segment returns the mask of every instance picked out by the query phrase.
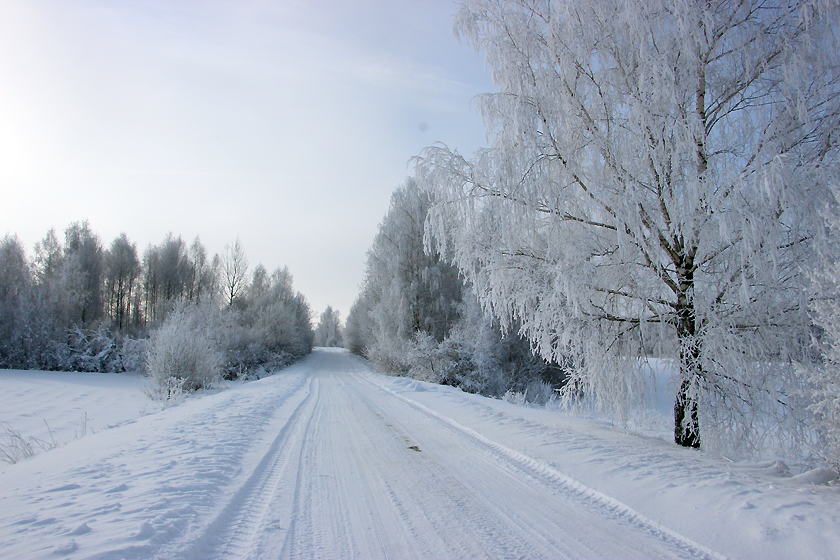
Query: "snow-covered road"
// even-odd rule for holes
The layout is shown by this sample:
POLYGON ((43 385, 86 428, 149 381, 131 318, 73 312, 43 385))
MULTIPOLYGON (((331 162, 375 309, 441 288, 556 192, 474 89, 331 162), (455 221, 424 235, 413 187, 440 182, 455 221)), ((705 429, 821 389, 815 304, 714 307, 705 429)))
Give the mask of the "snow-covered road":
MULTIPOLYGON (((563 472, 556 461, 545 460, 564 450, 550 449, 534 435, 534 424, 482 405, 481 398, 446 389, 431 407, 423 395, 434 392, 434 386, 373 375, 362 360, 344 352, 318 350, 307 360, 274 376, 198 399, 76 441, 0 470, 0 557, 5 558, 231 558, 718 558, 719 536, 698 544, 696 536, 680 534, 681 520, 659 519, 563 472), (464 419, 485 417, 468 428, 464 419)), ((836 495, 818 495, 808 504, 820 511, 836 495)), ((585 432, 575 434, 599 449, 605 441, 585 432)), ((660 461, 673 461, 683 450, 657 452, 660 461)), ((713 532, 714 521, 699 519, 700 535, 713 532)), ((830 550, 835 541, 819 544, 815 552, 830 550)), ((797 503, 793 513, 802 514, 809 506, 797 503)), ((830 533, 837 517, 828 520, 830 533)))
POLYGON ((611 507, 563 485, 549 475, 453 423, 378 386, 357 373, 347 355, 323 353, 315 361, 312 375, 288 400, 296 406, 250 479, 230 502, 223 516, 196 542, 195 557, 326 558, 459 558, 482 557, 505 558, 659 558, 696 556, 700 550, 686 541, 623 517, 611 507))

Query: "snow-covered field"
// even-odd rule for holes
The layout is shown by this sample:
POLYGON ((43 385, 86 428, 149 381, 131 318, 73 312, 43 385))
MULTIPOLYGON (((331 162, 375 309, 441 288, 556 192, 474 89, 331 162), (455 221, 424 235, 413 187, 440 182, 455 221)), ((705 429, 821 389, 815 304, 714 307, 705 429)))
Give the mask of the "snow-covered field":
POLYGON ((143 415, 160 409, 141 391, 144 378, 135 374, 109 374, 0 370, 0 428, 6 426, 28 437, 33 437, 45 443, 63 443, 134 420, 143 415))
POLYGON ((464 393, 457 389, 373 374, 362 360, 344 352, 321 349, 302 362, 271 377, 192 398, 162 411, 142 394, 137 376, 0 371, 0 420, 26 436, 49 439, 48 425, 60 446, 13 465, 0 464, 0 558, 262 558, 267 557, 378 558, 544 557, 549 558, 840 558, 840 487, 810 484, 775 463, 737 463, 673 445, 664 438, 636 435, 592 420, 544 408, 530 408, 464 393))

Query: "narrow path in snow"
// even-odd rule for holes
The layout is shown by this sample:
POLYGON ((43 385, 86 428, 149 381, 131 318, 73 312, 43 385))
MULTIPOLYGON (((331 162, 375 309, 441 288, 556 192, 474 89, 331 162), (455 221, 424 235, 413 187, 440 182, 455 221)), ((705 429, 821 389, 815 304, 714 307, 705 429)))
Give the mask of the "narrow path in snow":
POLYGON ((385 557, 408 558, 520 557, 563 558, 691 558, 716 557, 714 553, 644 518, 618 502, 588 489, 524 456, 516 454, 407 399, 401 398, 370 381, 356 369, 359 364, 344 353, 320 352, 311 358, 313 369, 309 382, 283 404, 296 407, 257 467, 199 539, 200 546, 187 551, 189 556, 224 558, 368 558, 385 557))

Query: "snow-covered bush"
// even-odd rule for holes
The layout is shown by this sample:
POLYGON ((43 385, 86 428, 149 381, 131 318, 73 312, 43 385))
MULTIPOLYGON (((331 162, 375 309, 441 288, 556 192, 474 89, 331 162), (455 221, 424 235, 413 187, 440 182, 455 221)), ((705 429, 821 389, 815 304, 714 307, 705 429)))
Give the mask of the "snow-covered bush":
POLYGON ((412 348, 410 341, 394 336, 385 336, 379 335, 371 345, 365 348, 364 354, 372 363, 377 370, 384 373, 396 375, 407 375, 419 357, 418 348, 412 348))
POLYGON ((221 378, 225 357, 218 339, 218 313, 208 305, 195 306, 180 300, 175 305, 163 325, 151 335, 146 356, 146 371, 157 388, 166 391, 167 395, 174 389, 188 391, 193 391, 210 386, 221 378))
POLYGON ((145 383, 140 386, 143 393, 159 405, 162 409, 170 406, 179 404, 185 396, 183 388, 186 379, 171 377, 164 379, 159 379, 151 378, 145 383))
POLYGON ((466 392, 497 396, 503 394, 510 386, 511 377, 494 354, 493 349, 501 343, 500 333, 494 338, 495 345, 483 346, 481 338, 484 333, 479 329, 455 327, 443 341, 439 343, 426 333, 417 333, 411 342, 408 357, 412 362, 407 375, 414 378, 461 388, 466 392))
POLYGON ((121 338, 120 350, 121 362, 124 371, 131 372, 141 371, 144 368, 147 340, 143 339, 137 339, 126 336, 121 338))
POLYGON ((510 389, 502 396, 502 400, 514 404, 518 405, 522 405, 526 403, 526 398, 524 393, 515 391, 510 389))
POLYGON ((428 333, 417 331, 411 340, 406 342, 405 362, 406 375, 419 380, 424 381, 458 386, 458 384, 448 382, 454 375, 453 369, 457 369, 459 364, 458 360, 448 352, 428 333))
POLYGON ((552 385, 540 379, 532 379, 527 385, 525 389, 525 398, 527 402, 539 405, 546 405, 553 401, 557 397, 552 386, 552 385))
POLYGON ((517 391, 513 389, 507 390, 501 399, 512 404, 523 405, 527 403, 541 406, 545 406, 555 401, 556 395, 552 386, 548 383, 542 380, 534 379, 526 386, 524 391, 517 391))
POLYGON ((103 324, 99 324, 95 329, 83 329, 77 326, 67 330, 67 343, 54 343, 53 369, 72 371, 107 373, 119 373, 127 371, 136 371, 142 368, 146 341, 134 339, 127 335, 112 330, 103 324))

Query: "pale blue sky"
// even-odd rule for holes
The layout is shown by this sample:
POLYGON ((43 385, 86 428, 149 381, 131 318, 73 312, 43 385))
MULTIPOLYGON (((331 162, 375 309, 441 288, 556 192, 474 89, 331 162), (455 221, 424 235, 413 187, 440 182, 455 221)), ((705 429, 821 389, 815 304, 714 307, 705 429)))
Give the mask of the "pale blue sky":
POLYGON ((189 241, 199 234, 210 253, 220 252, 225 243, 239 236, 253 266, 261 261, 269 270, 286 264, 316 313, 333 304, 345 318, 362 279, 365 253, 388 206, 390 194, 412 172, 407 161, 436 140, 469 155, 486 142, 483 124, 469 104, 474 96, 494 89, 482 57, 452 37, 451 16, 458 8, 451 0, 73 0, 0 0, 0 234, 17 233, 29 249, 51 226, 61 231, 72 221, 87 219, 106 245, 123 230, 141 251, 171 231, 189 241))

